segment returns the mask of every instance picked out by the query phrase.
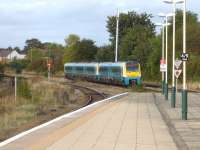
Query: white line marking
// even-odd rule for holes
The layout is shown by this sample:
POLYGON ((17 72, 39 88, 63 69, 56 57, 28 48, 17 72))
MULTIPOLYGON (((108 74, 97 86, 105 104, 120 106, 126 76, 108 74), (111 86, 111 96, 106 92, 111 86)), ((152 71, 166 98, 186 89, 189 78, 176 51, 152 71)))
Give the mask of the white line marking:
POLYGON ((54 119, 41 125, 35 127, 31 129, 18 134, 19 135, 17 135, 6 140, 0 143, 0 147, 2 147, 21 138, 31 133, 40 129, 48 126, 63 119, 74 115, 78 113, 86 110, 92 107, 102 103, 106 101, 108 101, 115 98, 123 96, 128 94, 128 92, 120 94, 119 94, 103 100, 101 101, 99 101, 85 107, 79 109, 73 112, 68 113, 54 119))

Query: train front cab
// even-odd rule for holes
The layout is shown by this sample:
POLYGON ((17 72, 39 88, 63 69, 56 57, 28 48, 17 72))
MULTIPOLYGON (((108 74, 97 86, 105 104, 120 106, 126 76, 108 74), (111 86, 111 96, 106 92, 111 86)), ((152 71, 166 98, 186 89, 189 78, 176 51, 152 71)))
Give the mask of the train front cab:
POLYGON ((141 85, 141 68, 139 63, 135 63, 131 62, 130 63, 126 63, 124 66, 124 83, 126 86, 133 85, 141 85))

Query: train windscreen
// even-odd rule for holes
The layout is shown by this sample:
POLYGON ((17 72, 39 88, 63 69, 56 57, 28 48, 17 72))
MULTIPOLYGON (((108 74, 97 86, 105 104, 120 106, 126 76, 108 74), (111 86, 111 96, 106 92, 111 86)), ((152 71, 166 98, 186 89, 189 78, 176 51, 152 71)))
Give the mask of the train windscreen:
POLYGON ((139 64, 137 63, 127 63, 126 66, 127 71, 131 71, 129 72, 135 71, 139 71, 139 64))

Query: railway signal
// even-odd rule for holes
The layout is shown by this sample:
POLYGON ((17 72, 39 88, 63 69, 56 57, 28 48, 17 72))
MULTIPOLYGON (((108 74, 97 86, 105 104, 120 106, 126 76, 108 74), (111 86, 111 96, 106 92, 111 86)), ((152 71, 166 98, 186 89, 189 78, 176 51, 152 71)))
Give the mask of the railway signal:
POLYGON ((51 69, 53 62, 52 64, 52 59, 48 58, 47 61, 48 75, 48 80, 50 80, 50 77, 51 69))

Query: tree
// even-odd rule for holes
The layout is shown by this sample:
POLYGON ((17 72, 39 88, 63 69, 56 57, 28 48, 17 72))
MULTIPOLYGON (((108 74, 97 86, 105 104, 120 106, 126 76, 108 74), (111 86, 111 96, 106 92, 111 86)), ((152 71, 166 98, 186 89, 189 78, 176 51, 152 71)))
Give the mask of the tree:
POLYGON ((127 34, 122 37, 121 42, 119 49, 119 56, 120 60, 125 61, 129 60, 129 58, 130 60, 132 56, 131 56, 134 49, 135 49, 136 45, 136 36, 133 36, 135 32, 133 29, 129 29, 127 32, 127 34))
POLYGON ((21 52, 20 48, 18 47, 16 47, 13 49, 19 53, 21 52))
POLYGON ((24 48, 24 51, 27 52, 29 52, 27 51, 33 48, 43 49, 44 47, 44 46, 40 40, 34 38, 32 39, 26 40, 25 44, 26 42, 26 44, 24 48))
POLYGON ((40 72, 44 72, 48 69, 46 69, 47 63, 46 64, 47 57, 46 52, 41 49, 35 48, 33 48, 29 51, 28 52, 27 57, 29 61, 28 69, 31 70, 33 70, 39 73, 40 72), (31 60, 32 57, 32 62, 31 60))
POLYGON ((15 60, 10 63, 10 68, 14 70, 16 70, 14 71, 18 74, 20 74, 23 70, 24 69, 26 68, 28 64, 26 60, 15 60))
POLYGON ((96 47, 95 42, 89 39, 83 39, 82 41, 77 44, 77 50, 76 57, 77 61, 85 62, 89 61, 87 62, 93 61, 95 60, 95 56, 97 52, 97 45, 96 47))
MULTIPOLYGON (((190 59, 187 63, 187 78, 190 79, 195 80, 199 80, 200 73, 199 69, 199 65, 200 45, 200 23, 199 23, 197 14, 189 11, 187 13, 187 51, 190 55, 190 59)), ((161 35, 156 36, 158 37, 152 39, 150 43, 149 54, 147 63, 147 67, 145 67, 145 77, 147 77, 153 79, 160 79, 159 72, 159 61, 161 57, 161 35)), ((182 10, 177 10, 176 13, 176 58, 180 58, 181 52, 182 54, 183 44, 183 14, 182 10)), ((172 34, 173 29, 172 25, 170 26, 169 27, 169 40, 168 47, 169 45, 168 52, 168 63, 169 73, 168 71, 169 76, 169 80, 171 80, 172 68, 172 42, 173 32, 172 34)), ((172 19, 170 19, 169 22, 172 23, 172 19)), ((139 36, 138 39, 140 39, 139 36)))
POLYGON ((136 44, 134 45, 136 45, 133 51, 132 50, 132 54, 130 58, 133 59, 138 59, 140 62, 142 66, 143 67, 147 67, 144 65, 146 65, 148 58, 150 54, 153 50, 153 48, 151 44, 151 40, 155 37, 150 37, 149 32, 149 28, 145 28, 141 26, 137 26, 134 31, 136 32, 133 34, 136 40, 135 39, 136 44))
MULTIPOLYGON (((199 23, 197 14, 193 12, 189 11, 188 10, 186 14, 187 20, 187 29, 186 27, 187 33, 187 51, 192 52, 200 52, 200 29, 200 25, 199 23)), ((178 53, 178 55, 179 57, 181 52, 182 54, 183 46, 183 11, 178 9, 177 8, 176 15, 176 50, 178 53)), ((173 29, 172 25, 169 28, 169 42, 170 50, 172 47, 172 39, 173 29)), ((172 19, 168 21, 172 24, 173 21, 172 19)))
POLYGON ((104 62, 113 61, 114 59, 114 51, 112 47, 110 46, 112 45, 107 45, 103 46, 99 48, 98 49, 97 53, 95 57, 97 62, 104 62))
MULTIPOLYGON (((151 18, 152 16, 146 13, 138 14, 134 11, 132 11, 127 13, 122 13, 120 14, 119 31, 119 43, 121 43, 121 38, 125 35, 127 34, 128 30, 133 29, 137 26, 142 26, 146 28, 149 28, 150 34, 152 36, 156 35, 155 34, 155 25, 152 23, 151 18)), ((109 16, 107 22, 107 29, 110 34, 110 41, 113 43, 111 44, 115 44, 116 32, 116 16, 109 16)))
POLYGON ((13 49, 10 45, 7 49, 7 50, 12 51, 13 49))
POLYGON ((49 43, 47 44, 48 43, 44 44, 47 46, 45 47, 48 51, 47 50, 45 55, 51 59, 53 63, 52 70, 54 72, 58 71, 63 70, 63 65, 64 67, 63 61, 64 51, 64 47, 62 45, 54 43, 49 43))
POLYGON ((30 62, 31 58, 33 62, 34 61, 40 59, 47 56, 45 56, 45 51, 43 51, 42 49, 34 48, 33 48, 28 52, 27 57, 30 62))
POLYGON ((69 36, 65 38, 65 43, 67 47, 71 47, 76 44, 76 43, 80 41, 80 37, 78 35, 74 34, 70 34, 69 36))
POLYGON ((162 48, 161 41, 161 36, 156 36, 158 37, 153 38, 150 43, 152 44, 150 44, 152 48, 152 52, 149 53, 149 56, 147 62, 147 66, 144 71, 145 74, 144 75, 146 78, 158 80, 160 79, 160 66, 161 50, 161 46, 162 48))
MULTIPOLYGON (((124 13, 120 14, 119 31, 119 56, 120 60, 127 61, 135 59, 140 59, 143 67, 146 64, 148 55, 149 55, 149 51, 151 51, 150 42, 151 39, 155 37, 155 25, 152 23, 151 18, 152 16, 146 13, 139 14, 133 11, 132 12, 128 12, 127 14, 124 13)), ((110 16, 109 18, 108 16, 107 27, 108 31, 110 34, 110 40, 113 48, 115 46, 116 24, 116 16, 110 16)))
POLYGON ((72 46, 67 48, 65 54, 64 58, 64 62, 90 62, 95 60, 95 56, 97 52, 98 49, 96 45, 95 46, 95 42, 89 39, 83 39, 72 46))

